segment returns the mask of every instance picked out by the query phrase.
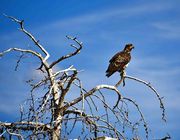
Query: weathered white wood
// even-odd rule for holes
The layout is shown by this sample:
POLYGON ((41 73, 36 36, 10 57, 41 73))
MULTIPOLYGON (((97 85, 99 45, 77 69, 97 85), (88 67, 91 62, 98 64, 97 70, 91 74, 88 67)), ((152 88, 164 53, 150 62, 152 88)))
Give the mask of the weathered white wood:
POLYGON ((107 136, 104 136, 96 138, 96 140, 118 140, 116 138, 106 137, 107 136))

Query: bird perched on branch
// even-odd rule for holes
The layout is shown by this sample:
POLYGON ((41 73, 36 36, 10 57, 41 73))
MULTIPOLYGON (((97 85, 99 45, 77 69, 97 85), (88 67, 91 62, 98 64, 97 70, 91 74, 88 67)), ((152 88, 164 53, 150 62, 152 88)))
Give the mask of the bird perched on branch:
POLYGON ((119 52, 112 57, 109 62, 110 63, 107 70, 106 71, 106 76, 109 77, 116 72, 120 72, 122 74, 127 66, 131 59, 131 54, 130 54, 132 49, 134 49, 134 46, 131 44, 126 44, 124 49, 122 50, 124 51, 119 52))

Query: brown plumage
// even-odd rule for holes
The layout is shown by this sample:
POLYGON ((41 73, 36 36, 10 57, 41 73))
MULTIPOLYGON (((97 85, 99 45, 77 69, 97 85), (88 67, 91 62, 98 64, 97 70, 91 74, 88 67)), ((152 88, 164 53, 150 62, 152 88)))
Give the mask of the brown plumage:
POLYGON ((106 76, 109 77, 113 74, 118 71, 119 72, 121 73, 126 67, 130 61, 131 59, 131 53, 130 55, 131 50, 135 47, 131 44, 126 44, 124 49, 122 50, 124 51, 119 52, 113 56, 109 62, 110 63, 107 70, 106 71, 106 76))

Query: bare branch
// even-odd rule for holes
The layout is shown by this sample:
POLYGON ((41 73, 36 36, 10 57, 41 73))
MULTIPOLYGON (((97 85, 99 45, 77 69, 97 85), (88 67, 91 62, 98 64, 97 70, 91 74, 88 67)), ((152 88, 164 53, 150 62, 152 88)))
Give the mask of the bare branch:
POLYGON ((5 54, 9 52, 14 51, 22 52, 29 53, 37 57, 42 61, 43 61, 43 57, 41 56, 42 55, 37 52, 30 50, 23 49, 19 48, 10 48, 2 52, 0 52, 0 57, 1 57, 5 54))
POLYGON ((47 59, 48 59, 50 55, 49 54, 39 42, 40 41, 36 40, 34 36, 24 28, 24 21, 23 20, 21 21, 11 16, 9 16, 5 14, 3 15, 15 22, 19 24, 20 26, 21 31, 27 35, 35 44, 40 50, 46 54, 46 56, 43 60, 44 63, 47 59))
POLYGON ((121 78, 115 86, 116 87, 118 87, 123 81, 123 86, 125 86, 125 77, 126 73, 124 68, 120 74, 121 78))
POLYGON ((20 129, 25 131, 26 130, 32 130, 36 129, 37 126, 40 127, 44 128, 46 130, 51 130, 52 129, 51 126, 43 123, 33 122, 27 122, 24 121, 20 122, 16 122, 10 123, 4 122, 0 122, 0 126, 4 127, 9 129, 12 128, 20 129))
POLYGON ((23 53, 22 53, 19 58, 16 65, 15 70, 16 72, 19 66, 19 64, 24 55, 23 53))
POLYGON ((131 76, 127 76, 126 74, 125 78, 137 81, 138 82, 142 83, 149 87, 156 95, 160 103, 160 107, 162 110, 162 121, 163 119, 166 123, 165 109, 162 99, 164 98, 162 96, 161 98, 158 92, 157 92, 155 88, 151 86, 151 84, 138 78, 133 77, 131 76))
POLYGON ((63 91, 62 92, 59 99, 59 104, 60 102, 59 106, 60 108, 64 100, 65 95, 66 95, 69 90, 70 89, 71 85, 76 78, 77 75, 77 71, 73 71, 75 72, 71 75, 69 80, 65 88, 61 90, 63 91))
POLYGON ((52 94, 52 91, 54 87, 56 84, 54 83, 51 87, 48 93, 46 94, 45 95, 43 99, 43 101, 41 105, 41 108, 38 112, 38 113, 42 111, 44 108, 46 106, 51 94, 52 94))
MULTIPOLYGON (((82 103, 83 105, 84 95, 83 91, 87 93, 88 91, 84 89, 81 85, 81 82, 78 86, 78 84, 74 82, 73 84, 78 87, 80 88, 80 90, 83 94, 82 98, 83 96, 82 103)), ((89 97, 90 101, 91 101, 93 106, 94 106, 97 112, 98 109, 96 105, 92 99, 90 95, 89 97)), ((85 99, 91 111, 92 114, 92 109, 91 105, 87 99, 85 99)), ((79 81, 78 78, 77 80, 79 81)))
MULTIPOLYGON (((104 104, 105 108, 106 112, 108 108, 114 115, 119 122, 121 122, 119 118, 119 112, 117 115, 115 110, 114 110, 106 103, 105 98, 103 94, 103 93, 100 92, 100 93, 103 98, 102 100, 99 96, 95 95, 92 96, 94 96, 99 99, 100 99, 100 101, 104 104)), ((109 115, 107 112, 106 115, 109 115)), ((108 118, 107 117, 107 119, 108 119, 108 118)))
POLYGON ((22 139, 20 140, 24 140, 23 136, 17 133, 10 132, 10 130, 8 129, 6 129, 7 133, 9 133, 11 135, 17 136, 17 137, 22 139))
POLYGON ((79 42, 76 37, 72 38, 74 37, 66 36, 67 38, 72 40, 76 42, 79 46, 79 47, 74 46, 76 45, 70 45, 75 48, 75 51, 69 54, 65 55, 61 57, 57 60, 53 62, 52 63, 49 67, 51 68, 55 65, 63 60, 71 57, 78 54, 79 52, 80 54, 80 50, 81 50, 83 46, 82 42, 79 42))
MULTIPOLYGON (((118 95, 118 102, 120 98, 121 100, 121 95, 117 88, 113 86, 107 85, 99 85, 97 86, 96 87, 92 89, 88 92, 85 94, 84 93, 84 97, 82 97, 82 96, 75 99, 69 103, 64 106, 64 108, 67 108, 73 105, 78 103, 79 102, 83 100, 83 98, 85 99, 93 94, 97 91, 101 89, 107 89, 115 91, 118 95)), ((113 107, 115 108, 116 107, 118 103, 115 103, 117 104, 113 107)))
POLYGON ((1 132, 0 137, 1 139, 3 136, 6 132, 6 130, 2 130, 0 129, 1 132))
POLYGON ((87 125, 92 125, 96 128, 93 129, 97 129, 94 131, 98 131, 98 128, 104 128, 110 130, 111 130, 115 133, 116 137, 116 138, 120 139, 120 137, 124 138, 122 139, 125 140, 125 137, 109 122, 108 121, 101 118, 97 116, 97 117, 95 116, 91 116, 84 113, 83 111, 79 110, 68 110, 64 113, 66 114, 70 114, 71 113, 76 114, 80 116, 85 118, 85 121, 87 121, 87 125), (98 121, 102 122, 106 125, 98 125, 97 123, 98 121), (97 120, 95 121, 90 118, 94 118, 97 120))
POLYGON ((149 134, 148 130, 148 126, 145 120, 144 116, 139 107, 137 103, 131 99, 126 97, 123 97, 123 100, 126 100, 132 103, 133 104, 134 104, 138 111, 144 124, 144 126, 146 134, 146 138, 148 139, 149 134))
POLYGON ((167 136, 164 137, 160 139, 154 139, 157 140, 167 140, 171 139, 171 137, 168 133, 167 136))
POLYGON ((59 75, 61 73, 73 71, 73 72, 76 71, 77 71, 73 66, 72 64, 69 68, 62 70, 59 71, 54 74, 53 73, 53 77, 55 77, 59 75))
POLYGON ((84 105, 84 100, 85 102, 84 97, 83 88, 81 80, 78 78, 76 78, 78 81, 79 82, 80 94, 82 97, 82 108, 83 112, 85 108, 84 105))

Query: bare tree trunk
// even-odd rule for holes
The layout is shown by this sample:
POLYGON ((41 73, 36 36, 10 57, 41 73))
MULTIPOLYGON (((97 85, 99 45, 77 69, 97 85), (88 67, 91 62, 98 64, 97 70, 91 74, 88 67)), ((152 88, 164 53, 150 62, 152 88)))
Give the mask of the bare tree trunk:
POLYGON ((51 117, 52 115, 53 130, 52 129, 51 139, 53 140, 60 140, 60 136, 61 136, 60 132, 62 124, 62 113, 60 113, 59 104, 60 104, 59 100, 60 96, 60 93, 58 93, 58 85, 55 80, 54 78, 52 69, 49 69, 48 72, 49 77, 51 77, 50 79, 52 88, 52 92, 53 98, 51 104, 52 110, 51 114, 52 113, 51 117))
MULTIPOLYGON (((59 109, 58 104, 56 104, 57 102, 55 104, 54 108, 55 107, 54 111, 52 115, 54 117, 53 120, 54 125, 52 133, 52 140, 60 140, 61 133, 60 135, 62 124, 62 114, 59 109)), ((59 98, 56 98, 56 96, 59 96, 57 95, 55 96, 55 100, 53 101, 55 101, 59 98)))
POLYGON ((61 133, 59 132, 61 132, 62 122, 62 116, 60 115, 58 115, 56 119, 55 117, 55 122, 53 131, 52 132, 52 140, 60 140, 61 133))

